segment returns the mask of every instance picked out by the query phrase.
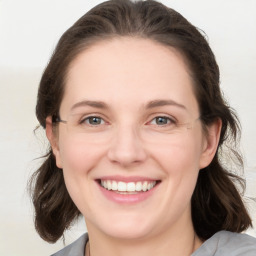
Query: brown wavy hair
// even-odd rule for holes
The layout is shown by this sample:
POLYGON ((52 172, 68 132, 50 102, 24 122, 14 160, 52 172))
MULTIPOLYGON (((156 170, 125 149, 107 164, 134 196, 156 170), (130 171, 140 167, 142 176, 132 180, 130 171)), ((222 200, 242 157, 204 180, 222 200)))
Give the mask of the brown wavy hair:
MULTIPOLYGON (((105 40, 109 38, 126 36, 144 38, 152 40, 168 47, 172 47, 179 51, 184 57, 194 80, 194 90, 199 105, 201 121, 205 128, 217 119, 221 119, 222 126, 218 148, 213 160, 208 167, 200 170, 196 187, 191 200, 192 208, 192 218, 195 231, 202 240, 206 240, 218 231, 225 230, 236 232, 242 232, 252 225, 251 220, 245 207, 240 194, 235 184, 244 186, 244 181, 231 170, 227 168, 224 162, 225 154, 232 157, 236 164, 242 169, 242 158, 235 149, 236 143, 239 139, 240 129, 239 122, 235 114, 225 101, 219 87, 219 69, 214 56, 203 33, 195 27, 176 11, 152 0, 133 2, 129 0, 111 0, 98 5, 83 16, 71 27, 61 37, 51 58, 41 78, 37 99, 36 114, 41 126, 45 128, 46 124, 46 117, 52 116, 53 120, 58 114, 65 88, 66 75, 70 64, 79 53, 98 41, 105 40)), ((31 188, 32 198, 35 210, 35 227, 41 237, 48 242, 56 242, 76 218, 81 214, 71 199, 65 186, 62 170, 57 167, 51 147, 44 157, 44 162, 31 178, 31 188)))

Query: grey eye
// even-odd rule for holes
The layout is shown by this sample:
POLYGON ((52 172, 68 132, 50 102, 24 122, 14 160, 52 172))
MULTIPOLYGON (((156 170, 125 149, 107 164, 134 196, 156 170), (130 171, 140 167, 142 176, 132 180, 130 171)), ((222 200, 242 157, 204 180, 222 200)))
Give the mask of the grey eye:
POLYGON ((170 120, 168 118, 164 117, 157 117, 156 119, 156 123, 159 125, 163 125, 169 123, 170 120))
POLYGON ((163 117, 159 116, 160 117, 155 117, 152 121, 151 123, 153 124, 160 125, 165 125, 170 123, 171 121, 171 119, 167 117, 163 117))
POLYGON ((99 117, 95 116, 90 116, 92 117, 88 117, 84 120, 85 122, 86 123, 93 126, 96 125, 100 125, 105 123, 103 119, 99 117))

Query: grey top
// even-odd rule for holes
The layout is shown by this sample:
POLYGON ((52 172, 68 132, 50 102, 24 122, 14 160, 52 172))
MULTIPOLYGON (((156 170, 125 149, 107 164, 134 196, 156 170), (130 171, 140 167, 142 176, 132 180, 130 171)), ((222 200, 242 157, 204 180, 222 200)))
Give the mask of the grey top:
POLYGON ((226 231, 219 231, 209 239, 204 242, 191 256, 256 256, 256 238, 250 236, 245 234, 234 233, 226 231))
MULTIPOLYGON (((223 231, 218 232, 209 239, 203 243, 201 247, 196 250, 191 256, 256 256, 256 238, 250 236, 245 234, 241 234, 223 231)), ((74 242, 51 256, 84 256, 85 246, 88 241, 88 236, 86 233, 74 242)))

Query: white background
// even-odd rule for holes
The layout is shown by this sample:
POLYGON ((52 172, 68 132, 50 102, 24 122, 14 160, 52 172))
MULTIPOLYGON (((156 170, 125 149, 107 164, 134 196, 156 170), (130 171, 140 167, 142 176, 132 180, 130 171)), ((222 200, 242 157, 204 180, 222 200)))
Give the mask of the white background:
MULTIPOLYGON (((50 56, 59 37, 70 26, 83 14, 101 1, 72 0, 0 0, 0 133, 0 227, 0 256, 16 256, 49 255, 63 246, 62 241, 51 246, 39 238, 33 227, 33 212, 26 189, 26 184, 29 177, 38 165, 38 161, 32 160, 44 153, 47 144, 42 133, 33 134, 33 130, 37 124, 34 113, 37 89, 41 74, 50 56)), ((221 85, 226 98, 237 111, 243 127, 242 140, 242 148, 245 158, 245 171, 248 181, 247 195, 256 197, 256 73, 256 0, 176 0, 162 2, 182 13, 192 23, 206 32, 209 38, 209 42, 215 54, 221 70, 221 85)), ((66 235, 66 242, 69 243, 85 231, 84 223, 79 223, 66 235)), ((256 216, 256 204, 249 203, 250 211, 255 222, 256 216)), ((250 230, 249 233, 256 236, 256 230, 250 230)))

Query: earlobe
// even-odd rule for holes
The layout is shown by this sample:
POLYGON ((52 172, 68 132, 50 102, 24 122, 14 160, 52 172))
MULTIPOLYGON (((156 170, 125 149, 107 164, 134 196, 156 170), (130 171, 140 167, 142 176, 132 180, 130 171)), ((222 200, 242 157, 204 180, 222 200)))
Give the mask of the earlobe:
POLYGON ((221 129, 222 127, 222 123, 221 119, 218 119, 212 124, 207 127, 207 134, 204 143, 203 147, 203 151, 201 155, 200 164, 200 169, 207 167, 211 162, 214 157, 218 147, 220 136, 221 129))
POLYGON ((58 143, 57 136, 53 129, 52 118, 53 117, 49 116, 46 119, 46 135, 49 141, 54 155, 56 159, 56 164, 58 168, 62 168, 62 164, 60 154, 59 147, 58 143))

